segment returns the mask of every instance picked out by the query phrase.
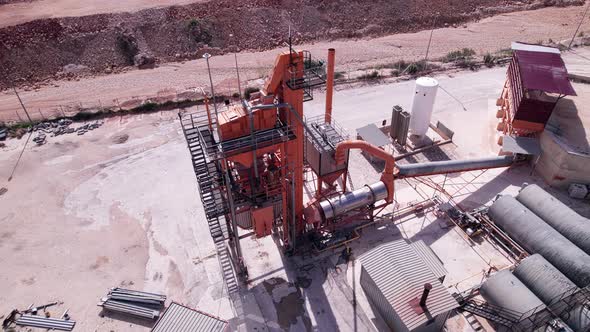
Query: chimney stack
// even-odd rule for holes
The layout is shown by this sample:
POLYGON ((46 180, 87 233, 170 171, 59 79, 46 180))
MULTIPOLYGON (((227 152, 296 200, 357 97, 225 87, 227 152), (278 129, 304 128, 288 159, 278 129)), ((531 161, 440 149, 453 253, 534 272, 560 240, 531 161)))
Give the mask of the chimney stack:
POLYGON ((424 288, 419 304, 422 307, 426 307, 426 303, 429 293, 432 288, 432 286, 430 283, 426 283, 424 286, 424 288))

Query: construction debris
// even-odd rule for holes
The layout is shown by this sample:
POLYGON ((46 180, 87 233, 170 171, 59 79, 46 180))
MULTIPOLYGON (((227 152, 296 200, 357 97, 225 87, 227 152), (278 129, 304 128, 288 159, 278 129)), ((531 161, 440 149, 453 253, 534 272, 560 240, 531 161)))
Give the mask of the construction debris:
POLYGON ((105 310, 153 320, 159 317, 161 312, 157 309, 163 308, 167 297, 164 295, 138 291, 119 288, 112 288, 109 292, 106 298, 101 299, 98 305, 103 307, 105 310))
POLYGON ((107 298, 103 298, 98 305, 103 307, 107 311, 130 315, 132 316, 154 320, 160 316, 160 311, 148 308, 143 306, 132 304, 122 301, 118 301, 107 298))
POLYGON ((16 325, 24 326, 33 327, 66 331, 72 331, 76 323, 76 322, 71 320, 65 319, 58 319, 46 317, 42 317, 30 314, 24 314, 15 321, 16 325))
POLYGON ((109 293, 107 298, 118 301, 123 301, 157 306, 162 307, 164 306, 166 299, 165 295, 143 292, 132 290, 125 289, 121 288, 112 288, 109 293))
POLYGON ((32 131, 37 132, 37 136, 32 140, 38 145, 42 145, 46 143, 47 135, 51 135, 53 137, 62 135, 67 134, 77 133, 79 135, 83 135, 87 132, 95 129, 100 127, 105 122, 101 121, 97 121, 93 123, 86 124, 76 128, 72 128, 73 121, 69 119, 59 119, 61 120, 42 122, 35 125, 32 129, 32 131))

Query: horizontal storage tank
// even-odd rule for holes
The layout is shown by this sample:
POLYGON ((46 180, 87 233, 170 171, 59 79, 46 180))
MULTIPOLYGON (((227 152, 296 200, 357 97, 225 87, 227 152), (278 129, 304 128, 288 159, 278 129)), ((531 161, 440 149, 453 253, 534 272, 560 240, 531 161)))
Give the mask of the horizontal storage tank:
POLYGON ((531 311, 536 308, 545 307, 544 303, 533 293, 517 278, 508 270, 501 270, 488 278, 482 285, 480 289, 480 293, 488 303, 506 309, 519 313, 526 313, 531 311))
POLYGON ((409 129, 410 134, 420 136, 425 135, 429 127, 439 83, 436 79, 428 77, 419 77, 416 81, 415 93, 413 97, 413 101, 411 109, 411 115, 409 129))
POLYGON ((584 251, 590 255, 590 220, 580 215, 535 184, 527 186, 521 190, 516 199, 534 213, 584 251))
MULTIPOLYGON (((547 305, 556 304, 564 295, 567 296, 579 291, 578 287, 555 267, 539 254, 534 254, 521 262, 515 269, 513 274, 535 294, 540 299, 547 305)), ((572 307, 559 305, 552 306, 553 312, 561 317, 565 322, 569 326, 575 331, 588 331, 590 328, 590 321, 588 308, 582 302, 572 307)))
POLYGON ((539 253, 579 287, 584 287, 590 284, 590 258, 587 254, 550 226, 519 202, 513 197, 505 195, 495 201, 489 210, 489 214, 493 221, 524 248, 531 253, 539 253))
MULTIPOLYGON (((479 291, 486 301, 495 306, 503 308, 507 310, 504 315, 509 317, 516 321, 522 321, 528 317, 534 320, 541 318, 538 316, 531 317, 531 316, 540 312, 541 317, 548 313, 543 311, 547 306, 532 292, 509 270, 501 270, 488 278, 482 285, 479 291), (510 310, 513 313, 509 314, 510 310)), ((571 331, 567 325, 559 319, 550 319, 548 322, 540 326, 534 326, 533 332, 562 332, 571 331)), ((525 321, 521 324, 515 326, 516 330, 526 329, 530 328, 529 321, 525 321)), ((506 329, 500 328, 499 331, 505 331, 506 329)))
POLYGON ((535 254, 523 260, 515 269, 513 274, 520 280, 545 303, 549 304, 555 299, 567 292, 574 292, 579 289, 576 285, 555 267, 539 254, 535 254))

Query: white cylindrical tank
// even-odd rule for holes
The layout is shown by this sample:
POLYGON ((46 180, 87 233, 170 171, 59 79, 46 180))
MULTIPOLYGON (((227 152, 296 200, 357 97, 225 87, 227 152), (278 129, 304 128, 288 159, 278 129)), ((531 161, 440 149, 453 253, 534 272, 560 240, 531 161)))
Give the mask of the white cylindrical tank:
POLYGON ((421 77, 416 80, 415 92, 411 109, 411 115, 409 127, 409 131, 411 135, 421 136, 425 135, 429 127, 439 83, 436 79, 428 77, 421 77))

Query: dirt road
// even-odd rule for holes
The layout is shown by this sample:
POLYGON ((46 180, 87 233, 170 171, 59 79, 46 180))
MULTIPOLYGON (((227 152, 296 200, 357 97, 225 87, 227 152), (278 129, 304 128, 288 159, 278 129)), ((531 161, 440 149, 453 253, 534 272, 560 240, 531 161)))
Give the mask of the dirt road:
MULTIPOLYGON (((171 63, 152 70, 134 70, 118 74, 74 81, 63 81, 55 82, 55 86, 42 87, 36 91, 22 91, 21 95, 33 118, 62 115, 60 106, 76 105, 84 107, 113 106, 135 98, 139 101, 161 94, 169 94, 175 91, 181 92, 191 87, 208 86, 208 77, 204 60, 195 60, 182 63, 171 63)), ((430 57, 439 57, 450 51, 465 47, 472 48, 480 54, 509 47, 512 41, 536 42, 541 41, 566 39, 571 37, 582 15, 581 7, 570 7, 566 8, 548 8, 532 11, 504 14, 467 24, 463 27, 438 29, 434 31, 430 57)), ((328 47, 334 47, 337 51, 337 71, 349 71, 403 59, 409 60, 423 58, 431 31, 422 31, 417 33, 397 34, 380 38, 345 41, 320 42, 313 44, 300 45, 300 48, 309 50, 316 56, 325 57, 328 47)), ((272 65, 276 56, 282 49, 268 51, 239 54, 240 72, 242 80, 254 80, 264 76, 272 65)), ((214 80, 219 94, 238 90, 235 81, 234 54, 221 55, 210 59, 214 80)), ((0 121, 17 121, 25 116, 20 109, 18 101, 11 91, 0 92, 0 121)), ((590 31, 590 21, 586 20, 582 27, 582 31, 590 31)))
POLYGON ((22 2, 14 3, 0 6, 0 28, 23 23, 38 19, 77 16, 81 16, 104 13, 123 12, 131 12, 138 11, 142 9, 175 5, 183 5, 198 2, 206 2, 210 0, 127 0, 123 1, 111 0, 96 1, 62 0, 37 0, 39 1, 22 2))

